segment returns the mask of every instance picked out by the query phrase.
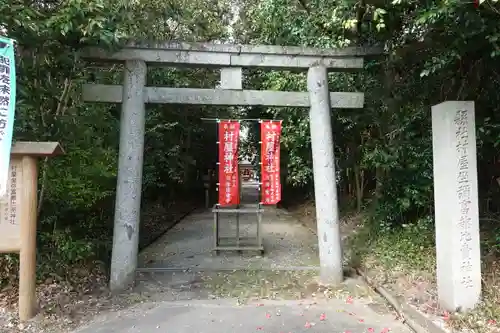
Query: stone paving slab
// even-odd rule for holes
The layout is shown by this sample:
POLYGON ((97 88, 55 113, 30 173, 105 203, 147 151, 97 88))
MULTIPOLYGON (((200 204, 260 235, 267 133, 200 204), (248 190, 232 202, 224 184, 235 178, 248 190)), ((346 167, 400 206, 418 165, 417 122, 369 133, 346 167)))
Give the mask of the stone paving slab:
POLYGON ((230 300, 209 301, 167 302, 146 304, 114 314, 112 318, 106 317, 74 333, 152 333, 157 332, 188 333, 249 333, 253 332, 272 333, 299 333, 304 332, 327 333, 410 333, 409 329, 391 315, 382 315, 376 313, 364 304, 348 304, 340 300, 329 300, 328 303, 300 301, 264 301, 241 306, 236 305, 230 300))

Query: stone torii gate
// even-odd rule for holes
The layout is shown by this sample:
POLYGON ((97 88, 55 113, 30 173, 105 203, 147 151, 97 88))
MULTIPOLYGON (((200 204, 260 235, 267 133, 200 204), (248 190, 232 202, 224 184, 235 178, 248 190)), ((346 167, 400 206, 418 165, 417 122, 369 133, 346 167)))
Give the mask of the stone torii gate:
POLYGON ((364 104, 364 94, 360 92, 329 92, 327 71, 354 71, 363 69, 363 56, 382 53, 377 49, 365 48, 321 49, 294 47, 187 43, 173 42, 160 44, 130 44, 113 54, 100 49, 87 49, 84 57, 89 61, 125 62, 124 81, 123 86, 94 84, 83 86, 83 100, 91 102, 122 103, 117 186, 110 283, 110 290, 119 290, 125 288, 133 281, 137 264, 143 161, 143 153, 145 130, 145 103, 243 106, 310 107, 310 124, 320 266, 320 276, 323 283, 336 284, 343 281, 342 252, 340 233, 330 108, 362 108, 364 104), (207 89, 146 87, 147 66, 215 67, 221 69, 221 88, 207 89), (255 67, 286 70, 308 70, 307 79, 308 92, 295 92, 242 90, 242 69, 246 67, 255 67))

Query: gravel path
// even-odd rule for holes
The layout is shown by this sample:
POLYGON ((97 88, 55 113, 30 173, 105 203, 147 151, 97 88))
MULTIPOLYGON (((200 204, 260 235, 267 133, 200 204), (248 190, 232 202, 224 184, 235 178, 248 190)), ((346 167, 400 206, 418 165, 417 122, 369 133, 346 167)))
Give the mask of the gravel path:
MULTIPOLYGON (((139 259, 140 267, 156 267, 207 270, 250 269, 276 269, 315 268, 319 267, 317 240, 316 236, 300 224, 286 211, 267 207, 263 217, 263 243, 266 255, 261 256, 254 252, 244 252, 240 254, 236 252, 221 252, 220 256, 215 256, 212 252, 214 242, 213 237, 213 214, 209 211, 203 211, 192 214, 172 229, 151 246, 142 252, 139 259)), ((240 230, 243 237, 255 237, 256 231, 256 215, 245 214, 240 216, 240 230)), ((236 218, 235 214, 223 216, 221 222, 221 237, 234 237, 236 231, 235 222, 236 218)))

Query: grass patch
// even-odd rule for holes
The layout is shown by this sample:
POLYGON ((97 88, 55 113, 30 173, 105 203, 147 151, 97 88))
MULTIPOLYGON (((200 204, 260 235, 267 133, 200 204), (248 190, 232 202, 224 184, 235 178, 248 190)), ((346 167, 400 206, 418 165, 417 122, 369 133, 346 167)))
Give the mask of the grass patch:
POLYGON ((378 266, 392 270, 396 268, 406 270, 433 271, 435 266, 435 252, 433 240, 434 238, 433 231, 430 231, 426 225, 426 221, 421 221, 415 224, 405 225, 397 231, 381 230, 374 230, 372 225, 365 223, 350 236, 347 241, 347 247, 350 251, 349 256, 351 263, 354 267, 366 266, 368 264, 378 266))
POLYGON ((347 278, 342 285, 334 286, 326 286, 319 283, 318 271, 254 270, 237 270, 228 272, 201 272, 201 289, 207 292, 208 297, 217 299, 224 298, 236 298, 241 305, 253 300, 269 299, 277 300, 328 299, 334 298, 343 299, 349 297, 370 299, 370 303, 383 307, 385 303, 361 278, 347 278))
POLYGON ((202 279, 204 282, 203 286, 214 298, 237 298, 243 301, 251 299, 302 299, 308 294, 316 291, 314 282, 316 271, 271 271, 249 270, 236 270, 229 272, 204 273, 202 279))

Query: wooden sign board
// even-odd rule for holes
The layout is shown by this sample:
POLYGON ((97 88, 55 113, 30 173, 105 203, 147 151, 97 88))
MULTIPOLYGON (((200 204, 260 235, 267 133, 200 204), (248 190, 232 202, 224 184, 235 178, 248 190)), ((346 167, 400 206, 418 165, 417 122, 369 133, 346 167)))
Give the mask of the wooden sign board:
POLYGON ((17 142, 12 146, 11 153, 11 159, 9 169, 9 176, 7 186, 8 186, 6 195, 0 198, 0 253, 11 253, 20 252, 21 248, 21 219, 22 221, 21 212, 30 205, 26 201, 26 197, 23 193, 23 179, 26 179, 23 174, 23 167, 22 158, 27 156, 32 158, 41 157, 49 157, 59 155, 64 153, 58 142, 17 142))
POLYGON ((0 198, 0 252, 19 252, 21 248, 21 232, 20 215, 23 205, 21 192, 22 190, 23 173, 21 161, 21 158, 17 157, 13 157, 10 162, 7 194, 0 198))

